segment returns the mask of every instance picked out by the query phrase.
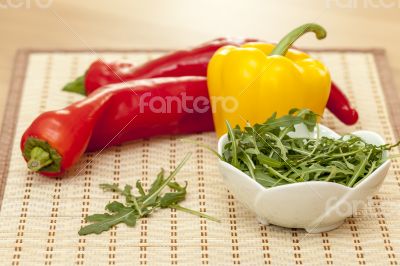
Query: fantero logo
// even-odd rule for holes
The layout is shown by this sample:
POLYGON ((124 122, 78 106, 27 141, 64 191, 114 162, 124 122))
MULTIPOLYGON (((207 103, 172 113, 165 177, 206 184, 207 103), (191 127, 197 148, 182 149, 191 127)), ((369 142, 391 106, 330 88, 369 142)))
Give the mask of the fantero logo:
POLYGON ((140 96, 139 104, 140 112, 143 113, 147 111, 147 110, 153 113, 199 113, 205 113, 209 111, 212 106, 212 110, 216 110, 217 105, 225 112, 234 112, 238 107, 239 103, 237 99, 232 96, 217 96, 208 98, 204 96, 196 96, 196 97, 188 95, 185 93, 181 93, 175 96, 166 96, 162 97, 160 96, 154 95, 153 96, 151 92, 147 92, 140 96))
POLYGON ((26 9, 35 8, 40 8, 45 9, 50 7, 53 1, 54 0, 0 0, 0 8, 3 9, 17 9, 22 8, 26 9))
POLYGON ((374 9, 383 8, 387 9, 394 8, 400 8, 400 0, 326 0, 325 3, 326 4, 326 8, 339 8, 348 9, 365 8, 363 9, 372 8, 376 8, 374 9))

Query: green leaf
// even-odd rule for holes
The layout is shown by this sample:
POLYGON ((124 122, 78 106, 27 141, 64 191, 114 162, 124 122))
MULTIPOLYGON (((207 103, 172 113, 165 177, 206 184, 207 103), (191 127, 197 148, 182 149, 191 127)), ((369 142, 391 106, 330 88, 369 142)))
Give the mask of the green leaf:
POLYGON ((136 188, 137 188, 140 195, 143 196, 145 195, 145 192, 140 181, 141 180, 137 180, 136 184, 136 188))
POLYGON ((250 172, 250 176, 254 179, 255 179, 254 172, 255 166, 250 156, 246 153, 242 153, 239 155, 239 159, 246 165, 249 172, 250 172))
POLYGON ((290 183, 294 183, 296 182, 292 179, 281 173, 273 168, 268 166, 269 165, 263 165, 269 172, 272 176, 276 176, 278 179, 282 179, 290 183))
POLYGON ((132 227, 136 225, 137 218, 138 218, 134 212, 131 212, 124 221, 124 222, 127 226, 132 227))
POLYGON ((152 194, 160 188, 164 182, 164 176, 165 172, 164 169, 161 169, 161 170, 158 174, 156 179, 152 184, 150 188, 148 193, 151 194, 152 194))
POLYGON ((100 234, 101 232, 109 230, 112 227, 120 223, 126 223, 126 224, 131 226, 135 224, 136 220, 136 216, 134 214, 134 210, 131 208, 124 208, 120 210, 119 209, 118 213, 111 215, 106 218, 104 217, 102 220, 92 224, 86 226, 80 229, 78 233, 80 235, 85 235, 94 233, 95 234, 100 234))
POLYGON ((363 174, 365 170, 365 167, 372 152, 372 150, 371 149, 367 156, 363 155, 361 159, 362 159, 359 164, 355 167, 353 176, 351 178, 347 184, 347 185, 351 187, 356 183, 359 176, 363 174))
POLYGON ((130 202, 132 202, 132 199, 133 195, 131 194, 132 186, 128 185, 125 185, 124 189, 122 191, 119 187, 118 184, 100 184, 100 188, 104 189, 102 190, 104 191, 108 191, 117 193, 125 197, 127 203, 130 202))
POLYGON ((112 202, 107 204, 105 208, 109 211, 114 213, 117 212, 121 211, 121 210, 126 207, 121 203, 116 201, 114 201, 112 202))
POLYGON ((160 202, 160 207, 162 208, 166 208, 174 204, 176 204, 184 200, 186 196, 187 190, 186 192, 187 183, 186 181, 185 186, 182 186, 176 182, 169 182, 168 185, 169 188, 176 190, 176 192, 172 192, 166 193, 161 197, 160 202))
POLYGON ((251 148, 247 148, 244 152, 247 154, 250 154, 257 155, 261 153, 257 150, 259 149, 251 148))
POLYGON ((268 173, 263 171, 259 169, 256 169, 255 174, 256 181, 265 187, 272 187, 285 184, 288 184, 288 182, 282 179, 278 179, 271 177, 268 173))
POLYGON ((186 190, 184 190, 177 192, 173 192, 165 193, 164 196, 161 197, 160 203, 160 207, 162 208, 166 208, 173 204, 176 204, 184 200, 186 196, 186 190))
POLYGON ((110 218, 111 215, 107 213, 103 213, 105 214, 98 214, 90 215, 85 218, 86 221, 91 222, 96 222, 103 221, 110 218))
POLYGON ((237 154, 237 145, 235 135, 232 128, 231 127, 228 121, 226 121, 226 123, 228 130, 228 135, 230 140, 232 144, 232 159, 231 164, 236 167, 237 167, 238 169, 239 165, 237 154))
POLYGON ((377 162, 375 161, 373 161, 369 170, 367 174, 362 178, 357 181, 358 182, 354 184, 354 186, 358 185, 361 182, 367 177, 377 168, 376 166, 377 162))
POLYGON ((129 185, 125 185, 123 192, 122 190, 122 195, 125 196, 126 201, 127 203, 132 202, 132 198, 134 198, 134 197, 131 192, 132 188, 133 187, 129 185))
POLYGON ((331 171, 329 175, 324 181, 328 181, 327 182, 331 180, 333 178, 334 178, 337 172, 337 168, 334 166, 332 166, 331 169, 331 171))
POLYGON ((99 184, 100 188, 102 188, 104 192, 108 191, 121 193, 122 192, 119 188, 118 184, 99 184))
MULTIPOLYGON (((279 156, 284 160, 286 161, 287 160, 287 156, 288 150, 285 146, 281 141, 281 139, 271 133, 268 132, 264 134, 275 142, 275 146, 280 152, 279 156)), ((277 151, 275 149, 271 149, 276 153, 277 151)))
POLYGON ((263 154, 259 154, 258 153, 257 158, 260 164, 265 164, 271 167, 275 168, 279 168, 283 167, 284 164, 281 162, 263 154))
POLYGON ((146 206, 153 202, 158 196, 161 192, 176 175, 191 156, 191 153, 188 153, 181 162, 176 168, 169 176, 161 185, 157 185, 157 189, 154 191, 149 192, 149 196, 144 200, 143 205, 146 206))
POLYGON ((188 184, 189 183, 185 182, 185 186, 182 186, 176 182, 170 182, 166 185, 168 185, 168 187, 177 191, 186 191, 186 188, 188 184))

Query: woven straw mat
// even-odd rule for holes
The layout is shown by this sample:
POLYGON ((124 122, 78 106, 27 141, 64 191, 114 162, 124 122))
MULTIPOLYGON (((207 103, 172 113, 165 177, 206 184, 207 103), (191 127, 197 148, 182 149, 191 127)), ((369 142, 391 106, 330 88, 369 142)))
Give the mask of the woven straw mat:
MULTIPOLYGON (((99 56, 107 60, 124 59, 138 63, 160 56, 164 51, 99 51, 98 55, 85 51, 32 51, 22 50, 17 55, 1 136, 0 165, 1 182, 0 199, 0 265, 202 265, 230 265, 234 264, 251 265, 273 264, 278 265, 397 265, 400 261, 400 162, 395 159, 388 175, 379 193, 356 215, 347 219, 341 227, 331 232, 316 234, 308 234, 302 230, 259 225, 253 214, 237 201, 229 192, 223 182, 214 155, 193 144, 179 141, 180 137, 168 136, 138 141, 115 147, 111 147, 98 154, 86 154, 74 168, 62 179, 46 178, 27 170, 26 165, 20 154, 19 143, 22 133, 35 117, 42 112, 63 107, 82 97, 59 90, 65 83, 82 74, 91 62, 99 56), (122 225, 100 235, 79 236, 77 232, 85 224, 84 217, 89 214, 102 212, 106 203, 119 197, 109 193, 104 193, 98 186, 103 183, 133 184, 139 178, 147 189, 161 167, 172 171, 188 151, 194 154, 178 175, 177 180, 189 182, 187 199, 181 205, 221 218, 221 223, 217 223, 174 210, 165 209, 155 213, 148 218, 140 220, 133 229, 122 225)), ((355 126, 346 127, 327 111, 324 115, 323 124, 341 133, 362 129, 375 131, 384 136, 387 142, 396 142, 399 127, 399 101, 391 80, 384 50, 312 50, 312 54, 328 65, 334 81, 345 91, 354 106, 359 110, 360 120, 355 126)), ((216 148, 217 139, 212 132, 182 137, 194 139, 216 148)))

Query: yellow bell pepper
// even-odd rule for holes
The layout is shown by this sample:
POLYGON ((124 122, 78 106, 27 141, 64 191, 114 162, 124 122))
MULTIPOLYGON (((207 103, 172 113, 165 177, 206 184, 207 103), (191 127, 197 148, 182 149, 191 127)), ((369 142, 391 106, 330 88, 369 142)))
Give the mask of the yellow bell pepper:
POLYGON ((302 35, 307 32, 314 32, 318 39, 326 38, 326 31, 320 26, 316 24, 306 24, 297 28, 284 37, 277 45, 256 42, 244 44, 240 47, 230 46, 225 46, 216 51, 209 63, 207 77, 215 127, 218 137, 226 133, 226 120, 233 126, 238 125, 243 126, 248 122, 252 124, 264 122, 272 113, 276 112, 278 116, 286 114, 293 108, 307 108, 318 114, 322 115, 329 96, 331 79, 328 69, 320 62, 312 58, 307 54, 294 49, 290 49, 291 45, 302 35))

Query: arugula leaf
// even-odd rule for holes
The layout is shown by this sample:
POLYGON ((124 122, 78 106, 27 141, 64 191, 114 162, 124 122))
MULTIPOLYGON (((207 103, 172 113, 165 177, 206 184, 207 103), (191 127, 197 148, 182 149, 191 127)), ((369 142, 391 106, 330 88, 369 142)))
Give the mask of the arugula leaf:
POLYGON ((107 204, 105 208, 107 210, 114 213, 121 211, 125 206, 122 203, 115 201, 112 202, 107 204))
POLYGON ((167 208, 173 204, 176 204, 184 200, 186 196, 186 188, 185 190, 176 192, 170 192, 165 194, 160 200, 160 207, 163 208, 167 208))
POLYGON ((79 235, 96 234, 106 231, 120 223, 124 223, 131 227, 135 226, 137 220, 147 216, 158 208, 172 208, 193 214, 197 216, 209 219, 213 221, 219 221, 218 219, 197 211, 188 209, 178 205, 177 204, 185 199, 186 195, 187 181, 184 186, 172 180, 187 161, 191 155, 189 152, 175 170, 165 179, 164 176, 164 170, 162 169, 155 180, 152 184, 147 195, 139 179, 136 183, 136 187, 140 196, 135 196, 132 192, 132 186, 126 184, 123 190, 119 188, 118 184, 101 184, 100 187, 105 191, 109 191, 120 194, 125 197, 125 204, 117 201, 113 201, 107 204, 105 208, 109 213, 97 214, 90 215, 86 217, 86 221, 93 223, 79 229, 79 235), (175 191, 162 194, 163 189, 167 187, 175 191))
POLYGON ((186 191, 186 188, 188 184, 185 180, 185 186, 182 186, 176 182, 170 182, 168 183, 168 187, 177 191, 186 191))
POLYGON ((125 196, 126 200, 130 202, 132 197, 132 196, 131 192, 132 188, 130 185, 126 185, 122 191, 118 186, 118 184, 100 184, 100 188, 101 188, 106 192, 115 192, 123 196, 125 196))
POLYGON ((239 167, 239 164, 237 156, 237 145, 236 141, 235 134, 228 121, 226 121, 226 123, 228 130, 228 135, 231 142, 231 146, 233 151, 232 153, 232 157, 231 164, 236 167, 239 167))
POLYGON ((160 188, 164 181, 164 176, 165 172, 164 169, 161 169, 157 176, 156 180, 153 182, 149 190, 149 194, 152 194, 160 188))
MULTIPOLYGON (((116 225, 120 223, 124 223, 128 225, 129 226, 134 226, 137 218, 133 209, 125 207, 121 209, 115 214, 107 216, 103 216, 101 220, 96 220, 97 222, 98 223, 91 224, 80 229, 78 233, 80 235, 85 235, 93 233, 98 234, 102 233, 101 232, 109 230, 111 227, 116 225)), ((93 221, 93 217, 89 220, 93 221)), ((97 219, 99 219, 100 216, 97 217, 97 219)))
POLYGON ((279 161, 267 156, 263 154, 258 154, 256 158, 260 164, 265 164, 271 167, 276 168, 281 168, 283 165, 283 163, 279 161))
POLYGON ((102 214, 96 214, 87 216, 85 220, 89 222, 97 222, 106 220, 110 218, 111 216, 110 214, 106 213, 102 214))
MULTIPOLYGON (((151 188, 149 192, 149 196, 143 201, 143 204, 144 206, 152 204, 157 198, 158 196, 161 192, 175 176, 180 170, 190 157, 192 153, 188 153, 182 161, 169 176, 167 179, 160 184, 157 184, 157 186, 151 188)), ((160 180, 163 180, 163 175, 162 173, 162 179, 160 180)))
POLYGON ((136 187, 140 195, 143 196, 145 195, 145 192, 140 181, 141 180, 137 180, 136 185, 136 187))
POLYGON ((362 152, 359 156, 360 160, 359 164, 353 169, 355 170, 353 175, 349 182, 346 184, 351 187, 357 182, 359 176, 363 174, 365 170, 366 165, 370 156, 371 156, 372 152, 372 150, 371 149, 366 157, 362 152))
MULTIPOLYGON (((269 132, 268 132, 264 134, 272 140, 275 141, 275 146, 280 152, 280 154, 279 154, 282 159, 283 160, 287 160, 287 156, 288 150, 282 143, 280 138, 269 132)), ((274 148, 271 153, 276 152, 274 148)))

